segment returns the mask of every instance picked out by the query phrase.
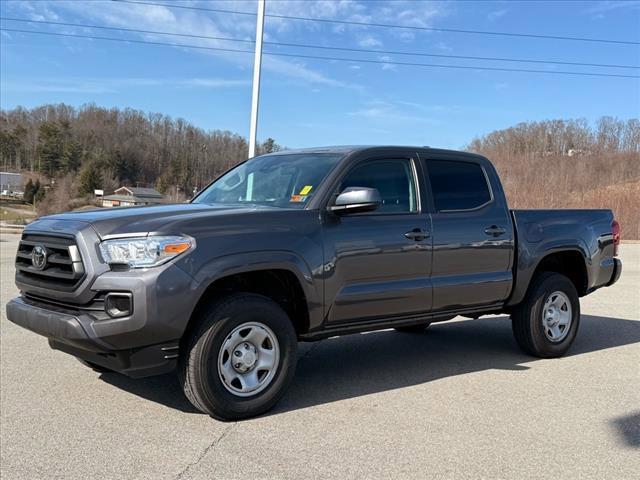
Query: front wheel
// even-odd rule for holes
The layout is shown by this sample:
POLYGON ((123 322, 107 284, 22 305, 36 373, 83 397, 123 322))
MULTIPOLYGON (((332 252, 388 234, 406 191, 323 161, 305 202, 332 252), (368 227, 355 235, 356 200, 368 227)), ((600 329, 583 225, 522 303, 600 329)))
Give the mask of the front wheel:
POLYGON ((297 337, 290 319, 278 304, 263 296, 252 294, 234 294, 214 302, 208 309, 201 314, 196 327, 186 340, 179 364, 178 374, 186 396, 196 408, 220 420, 236 420, 261 414, 272 408, 284 393, 293 377, 297 360, 297 337))
POLYGON ((578 330, 580 318, 580 307, 578 294, 574 285, 566 276, 557 273, 545 272, 534 278, 522 303, 516 307, 512 313, 512 325, 514 336, 518 344, 525 352, 537 357, 546 358, 558 357, 564 355, 570 347, 574 340, 578 330))

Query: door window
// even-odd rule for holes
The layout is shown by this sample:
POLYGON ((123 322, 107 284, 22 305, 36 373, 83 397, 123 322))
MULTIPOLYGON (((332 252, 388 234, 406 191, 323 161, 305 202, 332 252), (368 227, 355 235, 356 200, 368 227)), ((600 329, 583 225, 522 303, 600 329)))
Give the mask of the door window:
POLYGON ((409 160, 403 159, 395 160, 381 160, 368 162, 353 169, 343 180, 340 186, 340 192, 349 187, 363 187, 374 188, 378 190, 382 199, 382 204, 374 213, 408 213, 417 212, 417 199, 414 178, 409 160))
POLYGON ((491 201, 492 198, 484 171, 480 165, 476 163, 457 161, 431 160, 427 162, 429 178, 436 211, 470 210, 480 207, 491 201))

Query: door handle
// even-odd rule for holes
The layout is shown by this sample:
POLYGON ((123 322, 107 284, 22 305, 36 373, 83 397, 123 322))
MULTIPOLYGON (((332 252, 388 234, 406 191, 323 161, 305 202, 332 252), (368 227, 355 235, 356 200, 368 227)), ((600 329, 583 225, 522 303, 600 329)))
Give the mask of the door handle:
POLYGON ((410 231, 405 233, 404 236, 408 239, 417 241, 421 241, 429 237, 429 233, 426 231, 422 229, 418 228, 414 228, 414 229, 410 231))
POLYGON ((496 237, 499 236, 503 235, 506 233, 506 229, 502 227, 500 227, 496 225, 493 225, 485 229, 485 233, 488 235, 496 237))

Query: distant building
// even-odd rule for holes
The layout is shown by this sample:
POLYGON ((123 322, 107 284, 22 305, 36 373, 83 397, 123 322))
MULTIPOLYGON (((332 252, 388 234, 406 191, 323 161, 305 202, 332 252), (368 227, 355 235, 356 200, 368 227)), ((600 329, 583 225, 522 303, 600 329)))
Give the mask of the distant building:
POLYGON ((587 150, 579 149, 569 149, 566 155, 570 157, 577 156, 589 155, 591 153, 587 150))
POLYGON ((114 191, 114 194, 101 197, 103 207, 135 206, 138 205, 148 205, 164 203, 164 198, 162 194, 153 188, 131 187, 122 187, 114 191))
POLYGON ((24 192, 24 178, 22 174, 18 173, 0 172, 0 193, 3 195, 9 195, 18 193, 20 194, 24 192))

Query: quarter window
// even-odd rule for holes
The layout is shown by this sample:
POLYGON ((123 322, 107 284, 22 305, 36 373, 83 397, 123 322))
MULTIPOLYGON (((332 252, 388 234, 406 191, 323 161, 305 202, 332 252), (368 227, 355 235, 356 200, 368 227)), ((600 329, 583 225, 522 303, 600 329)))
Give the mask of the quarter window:
POLYGON ((491 195, 485 174, 481 166, 477 163, 453 161, 432 160, 427 162, 429 178, 436 211, 465 210, 476 208, 488 203, 491 199, 491 195))
POLYGON ((402 159, 394 160, 379 160, 368 162, 349 172, 340 185, 340 192, 349 187, 363 187, 374 188, 378 190, 382 199, 382 205, 374 212, 379 213, 409 213, 417 211, 416 190, 410 162, 402 159))

